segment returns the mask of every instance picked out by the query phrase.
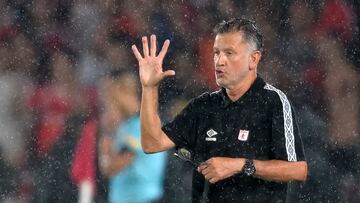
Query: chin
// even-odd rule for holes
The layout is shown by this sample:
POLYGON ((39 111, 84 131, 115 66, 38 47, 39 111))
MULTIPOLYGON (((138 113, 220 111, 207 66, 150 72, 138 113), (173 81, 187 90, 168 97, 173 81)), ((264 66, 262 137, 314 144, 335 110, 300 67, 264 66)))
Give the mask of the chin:
POLYGON ((226 88, 227 85, 222 81, 220 80, 216 80, 216 84, 220 87, 226 88))

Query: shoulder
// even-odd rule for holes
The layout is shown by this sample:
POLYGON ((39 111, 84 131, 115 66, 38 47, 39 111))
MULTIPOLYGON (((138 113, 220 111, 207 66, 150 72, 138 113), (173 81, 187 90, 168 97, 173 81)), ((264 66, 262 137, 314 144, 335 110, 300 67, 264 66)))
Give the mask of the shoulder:
POLYGON ((284 106, 284 105, 288 106, 289 105, 290 107, 290 103, 286 94, 281 90, 274 86, 270 84, 266 83, 263 89, 263 94, 266 100, 269 102, 273 105, 277 106, 279 105, 284 106))
POLYGON ((219 91, 209 92, 205 92, 191 100, 190 104, 191 103, 197 106, 207 106, 211 105, 216 104, 221 101, 221 90, 217 90, 219 91))
POLYGON ((205 92, 198 96, 190 100, 188 104, 185 109, 186 112, 190 112, 199 113, 207 112, 208 111, 214 107, 219 106, 218 104, 221 102, 221 90, 217 91, 211 92, 205 92))

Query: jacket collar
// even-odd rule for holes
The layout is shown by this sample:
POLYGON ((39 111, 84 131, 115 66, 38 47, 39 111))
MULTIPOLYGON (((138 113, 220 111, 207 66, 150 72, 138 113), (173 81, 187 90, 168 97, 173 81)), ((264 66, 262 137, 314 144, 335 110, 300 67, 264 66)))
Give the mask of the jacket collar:
POLYGON ((248 90, 246 91, 244 95, 239 98, 239 99, 235 101, 231 101, 226 92, 226 90, 225 88, 221 88, 220 92, 221 100, 221 106, 225 108, 229 106, 229 105, 233 103, 236 104, 241 104, 245 101, 252 95, 259 90, 264 88, 265 84, 266 84, 263 79, 259 76, 257 76, 255 80, 248 90))

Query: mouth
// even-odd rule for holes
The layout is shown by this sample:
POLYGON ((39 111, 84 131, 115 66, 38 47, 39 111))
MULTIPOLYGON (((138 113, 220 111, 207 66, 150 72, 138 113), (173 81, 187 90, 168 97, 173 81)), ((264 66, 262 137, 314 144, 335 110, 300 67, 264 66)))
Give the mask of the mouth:
POLYGON ((215 70, 215 72, 217 76, 221 76, 224 75, 224 71, 220 70, 215 70))

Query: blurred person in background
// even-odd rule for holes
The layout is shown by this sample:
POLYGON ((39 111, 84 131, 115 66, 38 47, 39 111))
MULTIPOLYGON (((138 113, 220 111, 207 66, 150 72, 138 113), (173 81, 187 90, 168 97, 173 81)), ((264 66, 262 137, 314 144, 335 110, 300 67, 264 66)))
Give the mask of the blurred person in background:
POLYGON ((322 79, 324 72, 322 67, 316 59, 317 57, 316 50, 314 49, 316 40, 314 33, 316 17, 316 7, 313 2, 309 3, 302 0, 299 1, 293 1, 286 12, 289 16, 288 24, 285 24, 288 29, 283 30, 284 35, 279 39, 280 43, 275 40, 271 43, 272 50, 269 60, 273 60, 274 55, 281 57, 282 64, 277 66, 278 70, 273 72, 276 73, 274 78, 280 86, 290 94, 294 105, 298 111, 299 128, 301 129, 304 147, 309 167, 309 175, 305 183, 291 183, 289 189, 289 202, 326 202, 332 199, 333 192, 331 189, 333 186, 333 179, 328 178, 333 174, 329 162, 329 158, 325 148, 326 144, 326 120, 318 114, 323 110, 323 92, 322 79))
POLYGON ((51 71, 51 76, 47 82, 35 89, 27 104, 34 115, 34 117, 38 117, 36 126, 33 130, 34 136, 34 142, 31 148, 34 154, 32 161, 32 167, 34 178, 34 193, 32 201, 37 203, 46 202, 73 202, 77 201, 77 189, 76 185, 71 178, 71 166, 74 155, 76 144, 80 136, 87 119, 93 115, 90 110, 89 103, 85 94, 75 77, 77 59, 76 54, 67 49, 59 50, 56 49, 49 53, 49 68, 51 71))
POLYGON ((359 121, 360 115, 360 74, 352 64, 346 61, 342 45, 339 41, 330 36, 324 36, 319 39, 321 41, 317 48, 320 58, 323 63, 326 72, 326 76, 324 80, 324 89, 326 97, 328 119, 327 128, 328 135, 326 140, 329 146, 328 150, 330 155, 330 163, 336 168, 331 172, 337 175, 333 178, 334 186, 333 197, 339 201, 354 202, 360 201, 359 185, 360 181, 360 125, 359 121))
POLYGON ((32 80, 30 76, 35 64, 35 52, 29 41, 25 38, 23 34, 14 27, 0 27, 0 53, 1 57, 0 62, 0 161, 0 180, 0 199, 17 199, 16 195, 20 195, 19 199, 27 200, 27 194, 23 194, 22 182, 24 177, 27 176, 27 167, 29 163, 27 161, 28 154, 26 148, 31 135, 29 128, 34 122, 31 120, 31 116, 26 109, 26 100, 33 88, 32 80))
POLYGON ((74 66, 75 60, 73 53, 53 50, 49 57, 49 66, 51 73, 51 79, 46 82, 46 83, 39 86, 35 89, 28 101, 28 107, 37 117, 38 122, 35 129, 36 137, 36 141, 35 145, 36 149, 36 155, 40 160, 50 152, 53 146, 63 133, 65 128, 65 123, 70 116, 73 110, 77 109, 81 100, 79 92, 79 87, 75 79, 75 74, 74 66))
POLYGON ((173 70, 163 71, 163 61, 169 46, 170 40, 166 40, 158 55, 156 36, 151 34, 150 47, 146 36, 142 37, 143 55, 141 55, 136 46, 132 46, 133 52, 139 63, 139 73, 142 86, 141 121, 141 141, 143 149, 146 153, 155 153, 174 148, 187 148, 191 155, 190 159, 197 168, 193 175, 193 202, 200 202, 204 196, 206 202, 232 202, 236 201, 249 202, 258 201, 285 202, 287 197, 287 183, 291 181, 304 181, 307 176, 307 165, 300 135, 293 109, 284 93, 270 85, 257 75, 257 67, 260 60, 263 46, 261 34, 254 22, 243 18, 235 18, 218 24, 214 30, 215 40, 213 49, 216 81, 221 88, 218 92, 205 93, 191 101, 175 119, 161 127, 161 123, 158 112, 158 90, 159 84, 163 78, 176 75, 173 70))
POLYGON ((101 117, 101 121, 103 128, 102 132, 103 136, 100 145, 100 155, 99 160, 102 171, 109 179, 109 192, 108 197, 110 203, 143 203, 159 201, 163 194, 163 183, 166 158, 166 153, 161 153, 152 155, 148 155, 143 152, 141 148, 140 137, 140 121, 138 113, 139 109, 138 85, 133 74, 128 73, 121 71, 117 71, 110 77, 105 79, 102 84, 102 99, 104 103, 104 111, 101 117))

